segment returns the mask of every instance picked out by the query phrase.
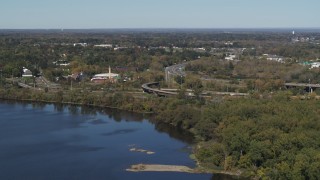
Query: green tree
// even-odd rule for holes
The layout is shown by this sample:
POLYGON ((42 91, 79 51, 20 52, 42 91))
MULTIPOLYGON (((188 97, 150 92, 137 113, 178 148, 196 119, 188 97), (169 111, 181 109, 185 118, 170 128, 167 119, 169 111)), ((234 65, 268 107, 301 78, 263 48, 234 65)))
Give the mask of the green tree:
POLYGON ((197 78, 192 77, 188 77, 186 81, 186 87, 192 90, 194 94, 197 98, 199 98, 203 90, 203 86, 201 80, 197 78))

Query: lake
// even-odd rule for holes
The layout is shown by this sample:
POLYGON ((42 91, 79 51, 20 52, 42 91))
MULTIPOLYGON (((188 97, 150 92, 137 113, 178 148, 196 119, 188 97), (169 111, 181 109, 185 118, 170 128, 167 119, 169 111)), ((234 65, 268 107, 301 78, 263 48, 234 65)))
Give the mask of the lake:
POLYGON ((191 134, 164 124, 154 124, 142 115, 113 109, 100 109, 88 107, 69 106, 46 104, 19 103, 10 101, 0 101, 0 179, 11 180, 60 180, 64 179, 71 180, 90 180, 155 179, 182 179, 186 180, 215 179, 229 179, 229 176, 206 174, 194 174, 170 172, 129 172, 125 170, 132 165, 141 163, 150 164, 183 165, 190 167, 195 167, 195 162, 189 158, 193 139, 191 134), (154 152, 154 154, 130 151, 131 148, 143 149, 154 152))

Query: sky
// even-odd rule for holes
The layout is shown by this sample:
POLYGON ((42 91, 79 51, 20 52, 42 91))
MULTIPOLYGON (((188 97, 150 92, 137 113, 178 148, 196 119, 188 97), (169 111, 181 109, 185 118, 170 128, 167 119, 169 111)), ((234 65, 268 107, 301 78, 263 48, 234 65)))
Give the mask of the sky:
POLYGON ((320 0, 1 0, 0 7, 0 29, 83 29, 106 28, 320 28, 320 0))

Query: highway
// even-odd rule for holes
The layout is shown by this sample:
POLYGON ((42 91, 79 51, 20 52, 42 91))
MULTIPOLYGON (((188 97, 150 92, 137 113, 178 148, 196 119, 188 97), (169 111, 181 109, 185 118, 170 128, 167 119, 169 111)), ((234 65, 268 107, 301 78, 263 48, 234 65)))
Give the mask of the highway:
POLYGON ((61 89, 61 86, 59 84, 48 81, 45 77, 41 76, 39 77, 38 77, 35 79, 38 87, 44 88, 43 89, 47 87, 48 89, 52 90, 56 90, 61 89))
MULTIPOLYGON (((143 91, 151 94, 155 94, 159 96, 174 96, 178 95, 178 93, 179 89, 164 89, 154 88, 151 86, 159 86, 159 82, 150 82, 142 85, 142 87, 143 91)), ((187 63, 183 63, 181 64, 177 64, 172 66, 166 67, 165 71, 166 75, 166 81, 169 82, 171 81, 171 76, 186 76, 186 74, 184 70, 187 63)), ((240 96, 245 96, 249 95, 246 93, 226 92, 218 92, 210 91, 206 91, 201 94, 201 97, 210 97, 207 95, 221 95, 240 96)), ((195 97, 191 90, 187 88, 185 96, 186 95, 188 97, 195 97)))
POLYGON ((59 84, 55 83, 53 83, 47 80, 43 77, 36 77, 35 80, 36 84, 32 86, 26 84, 19 81, 21 80, 17 79, 14 79, 14 83, 15 81, 20 87, 25 88, 37 90, 45 90, 43 89, 47 88, 51 90, 57 90, 61 89, 61 86, 59 84))
POLYGON ((33 87, 23 83, 19 82, 18 81, 18 86, 25 88, 33 89, 37 89, 33 87))
POLYGON ((166 80, 167 82, 171 80, 171 76, 186 76, 186 74, 184 70, 186 65, 188 64, 186 63, 181 63, 183 64, 178 64, 170 66, 165 68, 165 72, 166 80))

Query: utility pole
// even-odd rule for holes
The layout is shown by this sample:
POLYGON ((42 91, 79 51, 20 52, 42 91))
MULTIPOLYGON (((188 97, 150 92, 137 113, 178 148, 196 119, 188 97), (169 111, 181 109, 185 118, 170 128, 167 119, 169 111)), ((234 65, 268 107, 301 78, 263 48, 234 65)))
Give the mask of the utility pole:
POLYGON ((170 71, 167 71, 167 82, 169 88, 171 83, 170 80, 170 71))
POLYGON ((169 76, 168 78, 169 75, 168 74, 168 70, 166 66, 165 71, 165 79, 167 83, 168 81, 169 76))
POLYGON ((36 80, 34 75, 33 77, 34 89, 35 89, 36 84, 36 80))
POLYGON ((310 80, 309 78, 309 91, 310 95, 312 92, 310 80))

